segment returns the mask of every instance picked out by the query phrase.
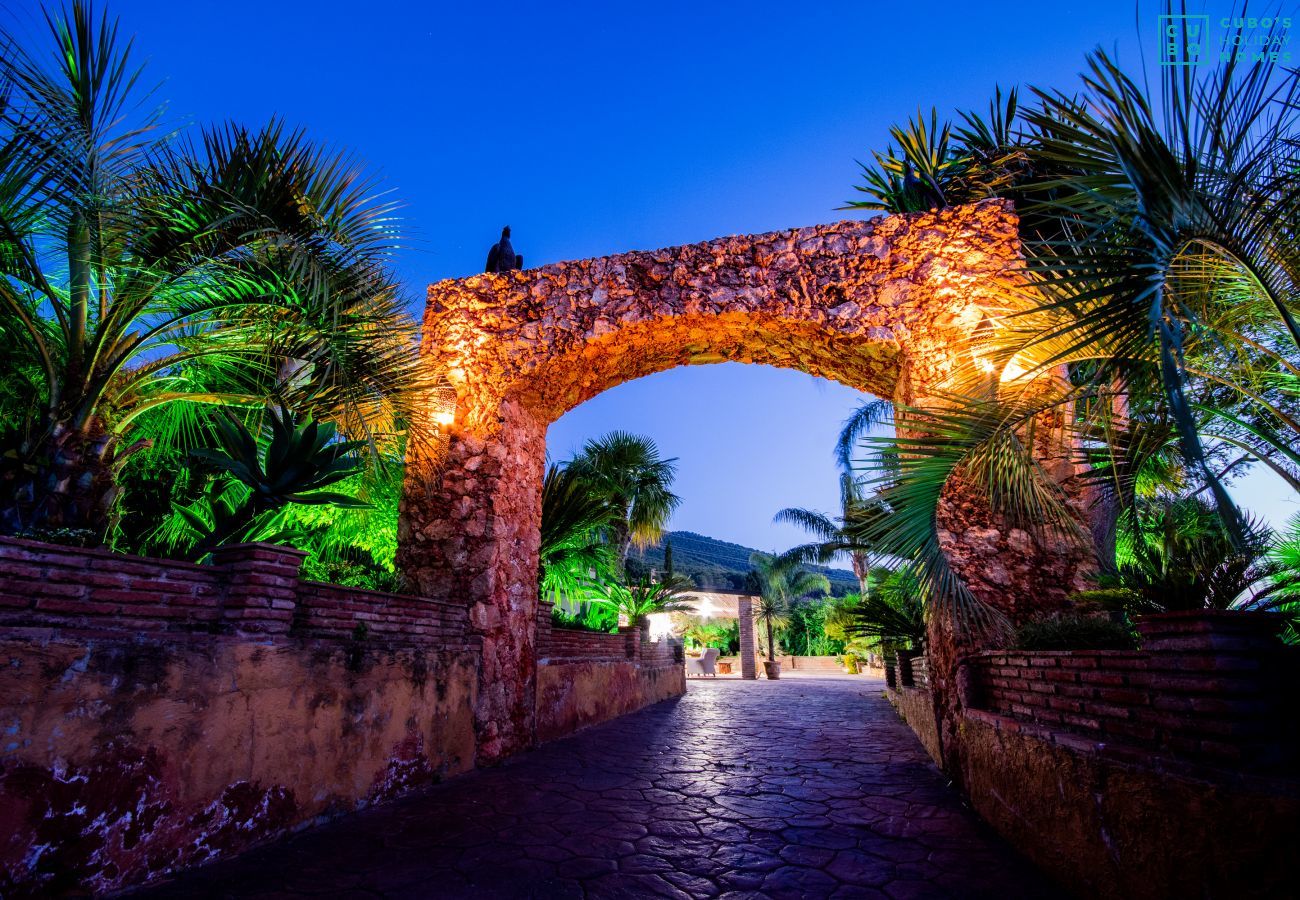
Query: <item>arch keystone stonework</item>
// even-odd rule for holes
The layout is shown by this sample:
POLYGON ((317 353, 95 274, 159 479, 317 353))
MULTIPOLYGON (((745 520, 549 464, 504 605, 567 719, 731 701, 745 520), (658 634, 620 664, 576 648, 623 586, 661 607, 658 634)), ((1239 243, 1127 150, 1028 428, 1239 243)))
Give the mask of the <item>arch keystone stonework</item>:
MULTIPOLYGON (((435 411, 434 400, 410 447, 400 535, 399 565, 421 595, 467 603, 484 649, 476 711, 480 759, 490 761, 530 745, 533 735, 539 521, 547 426, 570 408, 623 382, 681 365, 734 361, 798 369, 904 404, 920 401, 954 371, 966 340, 986 314, 1001 312, 1001 284, 1021 266, 1016 217, 1008 202, 990 201, 931 213, 850 221, 758 235, 731 237, 666 249, 552 264, 537 269, 443 281, 429 287, 421 349, 422 367, 454 395, 454 409, 435 411)), ((993 546, 998 539, 983 527, 978 539, 993 546)), ((1044 587, 1061 594, 1068 584, 1044 587)))

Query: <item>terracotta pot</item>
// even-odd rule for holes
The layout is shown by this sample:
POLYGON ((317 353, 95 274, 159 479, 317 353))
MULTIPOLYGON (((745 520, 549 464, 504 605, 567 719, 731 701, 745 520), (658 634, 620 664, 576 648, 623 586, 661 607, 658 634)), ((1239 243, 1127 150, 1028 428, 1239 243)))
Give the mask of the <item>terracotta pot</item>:
POLYGON ((775 680, 780 678, 781 665, 779 662, 771 660, 764 660, 763 664, 766 677, 770 680, 775 680))

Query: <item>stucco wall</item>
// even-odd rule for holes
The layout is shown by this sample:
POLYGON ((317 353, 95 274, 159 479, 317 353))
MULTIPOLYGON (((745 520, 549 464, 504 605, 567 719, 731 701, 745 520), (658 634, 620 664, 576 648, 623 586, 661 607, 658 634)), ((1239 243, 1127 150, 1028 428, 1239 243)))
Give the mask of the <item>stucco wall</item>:
POLYGON ((1300 784, 1293 780, 1173 772, 1152 765, 1135 765, 1105 756, 1103 747, 1081 737, 1056 735, 989 714, 967 713, 961 726, 964 788, 974 808, 1024 854, 1082 897, 1147 898, 1185 897, 1230 898, 1293 896, 1300 873, 1300 858, 1293 844, 1300 830, 1300 784))
POLYGON ((932 695, 929 690, 910 687, 886 690, 886 695, 900 715, 918 737, 928 753, 934 761, 942 767, 942 755, 939 743, 939 735, 932 695))
POLYGON ((656 666, 642 666, 629 661, 567 661, 558 663, 538 666, 537 723, 538 741, 547 741, 572 733, 580 728, 616 717, 654 703, 682 695, 685 691, 684 667, 679 663, 656 666))
POLYGON ((344 812, 470 768, 474 765, 473 709, 478 672, 474 653, 379 648, 287 638, 257 639, 244 636, 125 636, 13 628, 0 643, 0 722, 4 729, 0 797, 0 888, 5 896, 52 892, 77 886, 102 891, 228 854, 322 816, 344 812))

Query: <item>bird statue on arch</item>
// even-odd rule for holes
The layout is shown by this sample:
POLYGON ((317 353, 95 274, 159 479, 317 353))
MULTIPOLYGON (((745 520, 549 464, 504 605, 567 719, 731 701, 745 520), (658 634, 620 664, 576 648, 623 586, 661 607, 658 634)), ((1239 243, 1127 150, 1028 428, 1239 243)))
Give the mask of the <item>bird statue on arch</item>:
POLYGON ((492 246, 489 252, 485 271, 489 273, 498 273, 521 269, 523 264, 523 257, 515 252, 510 241, 510 225, 503 228, 500 240, 492 246))

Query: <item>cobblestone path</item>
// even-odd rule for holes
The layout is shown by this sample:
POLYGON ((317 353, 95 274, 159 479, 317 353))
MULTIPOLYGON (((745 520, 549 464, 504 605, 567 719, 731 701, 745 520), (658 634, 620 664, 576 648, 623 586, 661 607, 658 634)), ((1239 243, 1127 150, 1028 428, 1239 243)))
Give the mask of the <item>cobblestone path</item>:
POLYGON ((966 809, 880 693, 882 682, 864 677, 764 681, 690 681, 687 695, 547 745, 496 768, 459 777, 411 797, 359 813, 179 878, 148 896, 167 897, 365 896, 474 898, 553 897, 997 898, 1001 900, 1061 895, 966 809))

